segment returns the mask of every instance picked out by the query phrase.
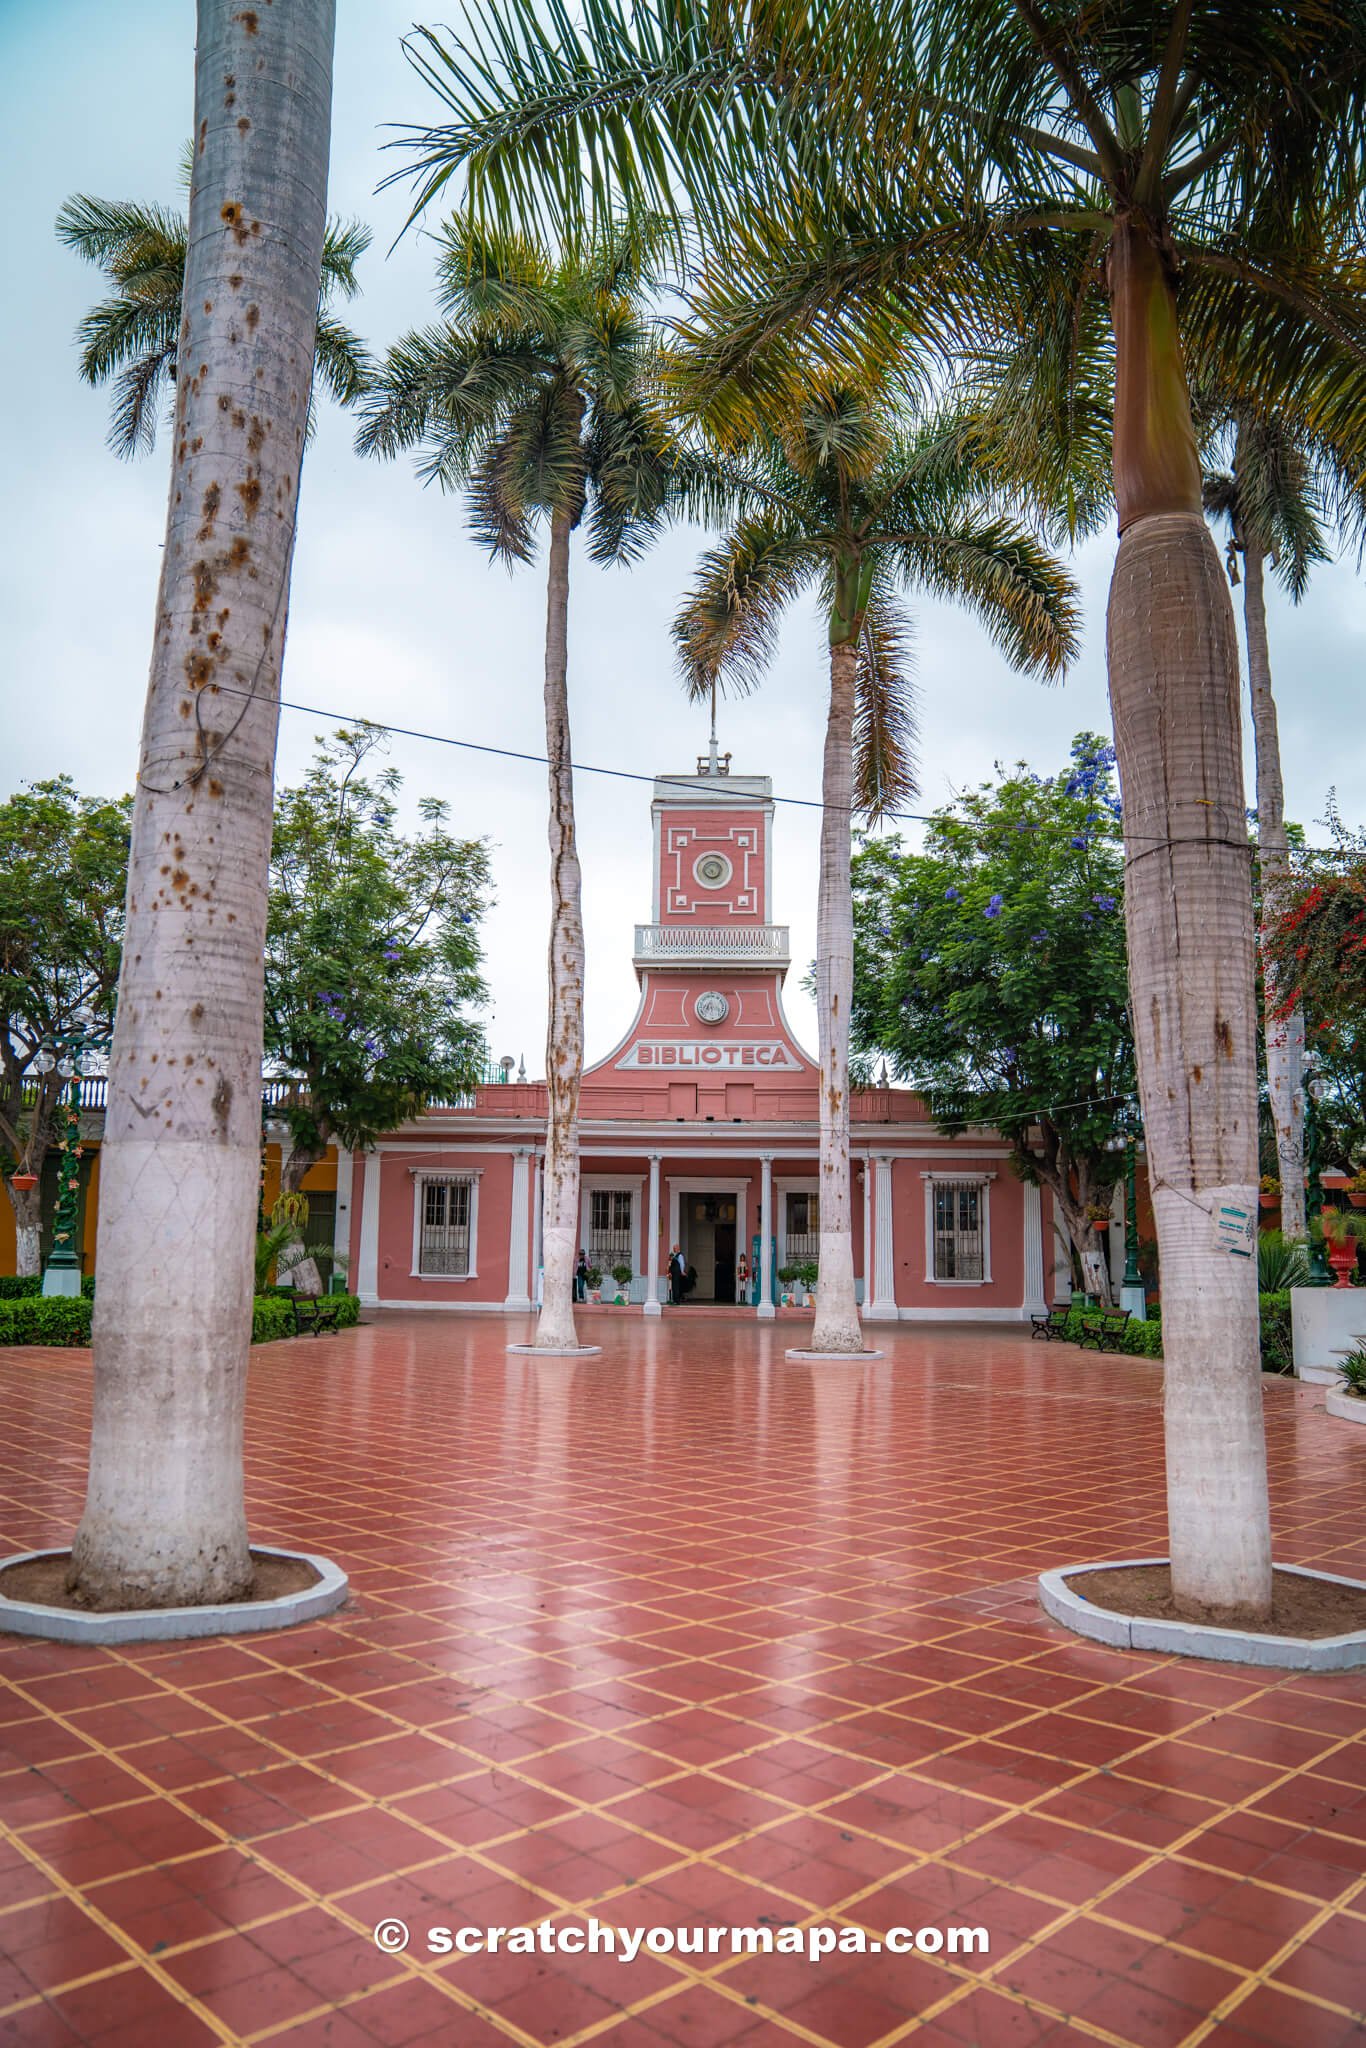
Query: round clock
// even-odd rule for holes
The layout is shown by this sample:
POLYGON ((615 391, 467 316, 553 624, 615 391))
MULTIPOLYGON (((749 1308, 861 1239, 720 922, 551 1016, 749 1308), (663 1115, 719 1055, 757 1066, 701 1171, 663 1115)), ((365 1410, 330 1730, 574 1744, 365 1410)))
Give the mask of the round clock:
POLYGON ((723 1023, 729 1013, 729 1004, 727 998, 718 991, 707 991, 697 997, 694 1007, 697 1018, 705 1024, 713 1026, 723 1023))
POLYGON ((733 869, 730 860, 719 852, 711 851, 700 856, 694 864, 694 878, 705 889, 720 889, 731 879, 733 869))

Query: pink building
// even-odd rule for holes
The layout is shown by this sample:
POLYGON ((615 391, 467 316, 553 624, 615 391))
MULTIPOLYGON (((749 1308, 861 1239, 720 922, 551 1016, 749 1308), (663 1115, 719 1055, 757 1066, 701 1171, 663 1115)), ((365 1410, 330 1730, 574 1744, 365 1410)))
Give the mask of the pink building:
MULTIPOLYGON (((653 786, 653 916, 634 930, 640 1007, 626 1037, 583 1075, 581 1106, 582 1198, 580 1242, 601 1270, 631 1266, 630 1300, 661 1314, 670 1248, 676 1241, 697 1277, 691 1301, 739 1303, 771 1318, 782 1267, 818 1257, 818 1067, 788 1026, 781 993, 790 962, 787 929, 772 920, 774 812, 770 781, 703 763, 703 773, 662 777, 653 786)), ((349 1245, 351 1281, 367 1304, 407 1308, 525 1312, 537 1297, 540 1173, 547 1099, 543 1083, 481 1086, 468 1104, 431 1110, 366 1153, 338 1158, 337 1242, 349 1245)), ((852 1094, 854 1260, 866 1319, 1022 1319, 1045 1306, 1046 1202, 1011 1174, 1006 1144, 989 1131, 945 1139, 913 1092, 879 1087, 852 1094)))

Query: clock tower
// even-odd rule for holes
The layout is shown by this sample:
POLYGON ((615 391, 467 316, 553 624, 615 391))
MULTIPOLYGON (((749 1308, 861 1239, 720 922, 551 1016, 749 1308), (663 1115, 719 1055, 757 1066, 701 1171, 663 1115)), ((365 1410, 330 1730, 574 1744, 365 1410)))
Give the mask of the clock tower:
POLYGON ((641 988, 640 1006, 626 1041, 585 1077, 585 1086, 628 1085, 647 1090, 655 1100, 640 1107, 674 1119, 733 1120, 786 1113, 777 1097, 815 1086, 816 1067, 793 1037, 782 1010, 782 987, 790 962, 788 929, 771 922, 774 803, 769 778, 730 775, 728 757, 703 757, 695 774, 661 775, 654 783, 652 921, 635 927, 634 965, 641 988))

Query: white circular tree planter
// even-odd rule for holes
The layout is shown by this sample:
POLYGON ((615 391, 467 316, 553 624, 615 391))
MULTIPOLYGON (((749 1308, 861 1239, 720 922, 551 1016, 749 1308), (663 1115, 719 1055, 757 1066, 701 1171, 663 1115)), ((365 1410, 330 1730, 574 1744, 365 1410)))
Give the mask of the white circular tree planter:
POLYGON ((881 1358, 884 1354, 880 1350, 868 1349, 857 1352, 818 1351, 806 1348, 794 1347, 785 1350, 785 1356, 788 1360, 801 1363, 836 1362, 859 1364, 881 1358))
MULTIPOLYGON (((1052 1618, 1079 1634, 1111 1646, 1277 1668, 1326 1672, 1366 1667, 1366 1630, 1331 1637, 1299 1638, 1124 1614, 1098 1606, 1067 1583, 1080 1574, 1169 1563, 1163 1556, 1084 1563, 1042 1573, 1038 1580, 1040 1603, 1052 1618)), ((1357 1581, 1289 1565, 1276 1565, 1275 1570, 1311 1580, 1366 1589, 1357 1581)))
POLYGON ((576 1359, 594 1355, 600 1355, 602 1347, 594 1345, 587 1345, 571 1347, 538 1346, 534 1344, 510 1344, 505 1347, 508 1354, 524 1356, 537 1356, 545 1358, 571 1358, 576 1359))
MULTIPOLYGON (((307 1563, 318 1575, 314 1585, 268 1600, 231 1602, 190 1607, 86 1612, 0 1596, 0 1631, 42 1637, 57 1641, 98 1646, 145 1640, 170 1640, 259 1632, 313 1620, 337 1610, 348 1596, 348 1577, 337 1565, 324 1557, 263 1544, 252 1544, 253 1553, 307 1563)), ((0 1558, 0 1571, 15 1565, 68 1554, 65 1550, 41 1550, 0 1558)))
POLYGON ((1326 1391, 1325 1401, 1326 1413, 1352 1423, 1366 1424, 1366 1398, 1348 1393, 1340 1388, 1332 1388, 1326 1391))

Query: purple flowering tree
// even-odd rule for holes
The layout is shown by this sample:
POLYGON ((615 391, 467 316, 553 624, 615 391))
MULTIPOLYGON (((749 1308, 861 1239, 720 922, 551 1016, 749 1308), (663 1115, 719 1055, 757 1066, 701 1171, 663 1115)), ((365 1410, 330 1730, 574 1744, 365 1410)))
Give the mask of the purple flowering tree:
POLYGON ((1110 1148, 1136 1087, 1127 993, 1119 808, 1112 746, 1094 734, 1081 734, 1065 770, 1045 780, 1020 764, 939 811, 927 828, 923 852, 909 853, 897 838, 865 839, 854 859, 855 977, 852 1035, 857 1065, 866 1076, 884 1059, 898 1078, 921 1090, 945 1130, 992 1124, 1009 1139, 1015 1171, 1049 1189, 1072 1259, 1090 1291, 1111 1299, 1104 1237, 1093 1224, 1110 1210, 1122 1156, 1110 1148))

